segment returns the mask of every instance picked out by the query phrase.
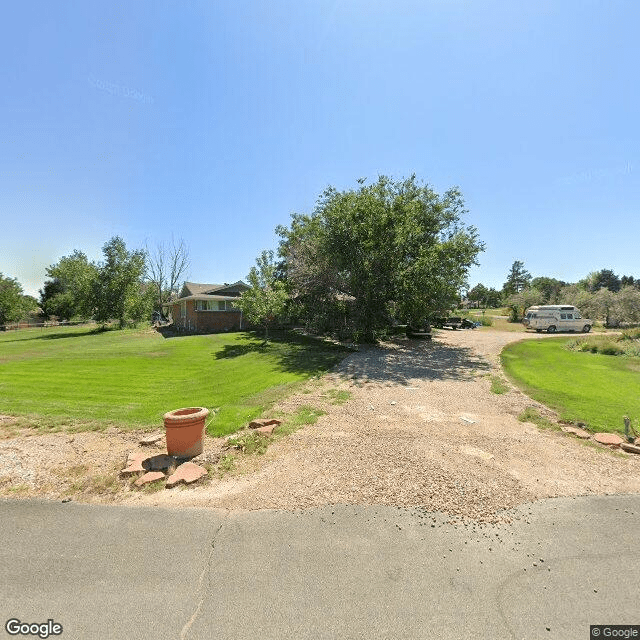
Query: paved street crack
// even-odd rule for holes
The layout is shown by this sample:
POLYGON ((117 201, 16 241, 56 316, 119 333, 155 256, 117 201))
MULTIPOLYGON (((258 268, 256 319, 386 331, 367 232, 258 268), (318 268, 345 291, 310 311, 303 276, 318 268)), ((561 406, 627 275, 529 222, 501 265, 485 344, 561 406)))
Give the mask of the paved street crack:
MULTIPOLYGON (((210 586, 211 567, 215 548, 216 541, 224 525, 224 521, 219 526, 215 532, 211 541, 211 548, 198 581, 198 587, 197 591, 198 595, 197 604, 193 613, 182 629, 180 635, 180 640, 186 640, 192 626, 200 614, 207 592, 205 588, 205 577, 208 575, 207 586, 210 586)), ((230 514, 227 511, 225 518, 230 514)))

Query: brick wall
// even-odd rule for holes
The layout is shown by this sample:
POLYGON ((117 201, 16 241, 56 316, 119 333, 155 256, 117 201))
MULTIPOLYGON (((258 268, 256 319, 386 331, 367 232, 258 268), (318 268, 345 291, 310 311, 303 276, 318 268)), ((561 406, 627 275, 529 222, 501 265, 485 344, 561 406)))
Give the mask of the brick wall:
MULTIPOLYGON (((174 326, 180 330, 196 333, 213 333, 227 331, 239 331, 241 327, 241 311, 199 311, 195 309, 196 303, 191 299, 186 302, 186 317, 181 317, 181 308, 180 303, 173 305, 173 309, 172 313, 174 326)), ((242 329, 246 328, 246 323, 242 319, 242 329)))

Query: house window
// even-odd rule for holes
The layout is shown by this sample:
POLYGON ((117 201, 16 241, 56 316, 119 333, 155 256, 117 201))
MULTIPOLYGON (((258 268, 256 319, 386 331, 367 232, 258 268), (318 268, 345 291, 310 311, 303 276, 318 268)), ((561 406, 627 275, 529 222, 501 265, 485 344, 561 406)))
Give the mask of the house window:
POLYGON ((237 310, 232 301, 208 300, 197 300, 195 304, 196 311, 233 311, 237 310))
POLYGON ((220 304, 225 304, 214 300, 200 300, 196 302, 196 309, 199 311, 214 311, 225 310, 220 308, 220 304))
POLYGON ((181 317, 184 318, 186 317, 186 302, 181 302, 181 317))

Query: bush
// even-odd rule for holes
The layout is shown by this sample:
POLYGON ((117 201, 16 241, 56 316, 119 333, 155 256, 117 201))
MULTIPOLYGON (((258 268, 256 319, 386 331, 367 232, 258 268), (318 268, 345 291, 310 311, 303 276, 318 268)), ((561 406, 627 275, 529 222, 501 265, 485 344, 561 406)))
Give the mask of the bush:
POLYGON ((618 344, 621 338, 617 336, 609 337, 599 336, 588 338, 580 337, 568 341, 565 347, 569 350, 584 352, 599 353, 605 355, 635 355, 636 347, 632 344, 618 344))
POLYGON ((624 349, 612 342, 608 342, 600 346, 599 351, 601 354, 608 355, 620 355, 626 352, 624 349))
POLYGON ((261 434, 250 432, 228 439, 228 444, 233 447, 240 450, 244 453, 249 454, 257 453, 258 454, 263 454, 267 449, 269 442, 269 438, 261 434))

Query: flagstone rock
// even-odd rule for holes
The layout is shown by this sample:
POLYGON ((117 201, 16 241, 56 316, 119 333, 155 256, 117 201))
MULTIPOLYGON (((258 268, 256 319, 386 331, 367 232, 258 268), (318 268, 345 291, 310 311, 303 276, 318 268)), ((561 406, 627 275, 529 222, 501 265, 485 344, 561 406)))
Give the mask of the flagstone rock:
POLYGON ((123 476, 135 475, 136 474, 143 473, 147 470, 142 465, 143 461, 149 457, 147 453, 141 452, 128 453, 127 463, 124 469, 119 473, 123 476))
POLYGON ((256 428, 255 431, 256 432, 266 436, 271 436, 276 426, 277 425, 268 425, 270 426, 265 426, 256 428))
POLYGON ((623 443, 619 446, 625 451, 636 454, 640 454, 640 446, 634 445, 627 443, 623 443))
POLYGON ((140 477, 135 481, 135 486, 142 486, 161 479, 165 478, 165 474, 159 471, 151 471, 146 473, 140 477))
POLYGON ((596 433, 593 439, 602 444, 618 447, 624 442, 623 438, 615 434, 611 433, 596 433))
POLYGON ((281 424, 281 421, 276 419, 259 418, 259 419, 252 420, 249 424, 249 428, 256 429, 263 427, 272 425, 277 426, 281 424))
POLYGON ((585 439, 589 439, 591 436, 591 434, 583 429, 577 427, 565 426, 561 426, 561 430, 566 433, 570 433, 577 436, 578 438, 585 439))
POLYGON ((207 470, 191 462, 187 462, 180 465, 172 475, 167 479, 166 488, 171 488, 182 482, 189 484, 195 482, 202 477, 208 474, 207 470))
POLYGON ((149 446, 154 444, 160 441, 164 437, 164 433, 156 433, 158 434, 153 434, 145 437, 140 440, 139 444, 143 446, 149 446))

